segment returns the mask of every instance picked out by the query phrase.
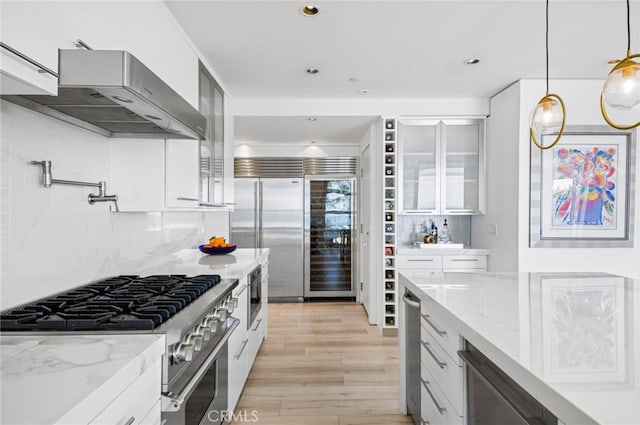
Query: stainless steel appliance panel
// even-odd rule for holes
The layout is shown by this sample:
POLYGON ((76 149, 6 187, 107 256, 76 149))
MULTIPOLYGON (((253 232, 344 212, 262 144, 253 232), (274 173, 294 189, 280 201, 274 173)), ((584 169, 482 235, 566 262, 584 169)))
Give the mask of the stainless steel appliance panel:
POLYGON ((467 396, 467 425, 492 425, 499 424, 522 425, 556 425, 558 421, 557 417, 485 356, 471 344, 467 341, 466 350, 457 352, 464 362, 466 370, 467 396))
POLYGON ((257 265, 249 275, 248 280, 249 280, 248 299, 248 303, 249 307, 248 314, 247 329, 251 329, 261 309, 262 303, 262 293, 261 289, 262 281, 262 265, 257 265))
POLYGON ((420 343, 421 328, 420 320, 420 302, 418 298, 407 290, 403 297, 403 301, 406 305, 405 327, 407 336, 405 358, 405 381, 407 412, 412 418, 413 422, 417 425, 421 424, 421 397, 420 378, 421 374, 420 343))
POLYGON ((269 263, 269 298, 303 298, 304 261, 303 256, 303 181, 299 178, 267 178, 260 180, 261 194, 262 218, 260 224, 262 239, 262 247, 270 248, 269 263))
POLYGON ((236 203, 234 211, 231 215, 231 241, 240 248, 260 248, 259 231, 259 217, 260 213, 259 208, 259 179, 255 178, 236 178, 234 181, 235 203, 236 203))

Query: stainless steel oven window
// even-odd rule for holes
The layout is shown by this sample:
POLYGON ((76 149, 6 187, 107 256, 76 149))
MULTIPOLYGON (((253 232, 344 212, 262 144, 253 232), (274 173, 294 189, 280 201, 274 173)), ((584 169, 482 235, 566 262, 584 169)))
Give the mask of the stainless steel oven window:
POLYGON ((261 264, 251 272, 249 276, 249 312, 248 329, 251 329, 256 318, 261 308, 261 291, 262 277, 261 264))

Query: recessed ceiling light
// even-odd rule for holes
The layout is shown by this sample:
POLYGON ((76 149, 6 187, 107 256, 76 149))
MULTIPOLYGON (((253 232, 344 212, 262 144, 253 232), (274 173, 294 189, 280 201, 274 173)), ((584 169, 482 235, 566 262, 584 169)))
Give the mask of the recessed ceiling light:
POLYGON ((464 61, 464 63, 468 65, 472 65, 477 64, 480 62, 480 59, 476 58, 471 58, 464 61))
POLYGON ((311 121, 316 121, 316 118, 314 117, 309 117, 308 120, 311 121))
POLYGON ((362 94, 365 95, 370 93, 371 92, 367 89, 361 89, 357 91, 358 94, 362 94))
POLYGON ((318 69, 314 68, 310 68, 306 69, 306 71, 308 74, 316 74, 320 71, 318 69))
POLYGON ((356 77, 352 77, 347 80, 351 83, 356 83, 360 81, 360 79, 356 77))
POLYGON ((300 11, 303 15, 308 16, 314 16, 318 14, 319 13, 319 9, 315 6, 311 5, 308 5, 301 8, 300 11))

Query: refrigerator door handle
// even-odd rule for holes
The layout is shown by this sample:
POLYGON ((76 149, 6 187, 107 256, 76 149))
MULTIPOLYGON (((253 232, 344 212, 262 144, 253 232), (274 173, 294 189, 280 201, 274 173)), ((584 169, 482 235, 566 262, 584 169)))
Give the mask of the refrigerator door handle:
POLYGON ((257 180, 253 183, 254 197, 253 195, 254 205, 254 219, 253 223, 254 227, 255 243, 255 248, 260 248, 260 241, 259 226, 258 222, 260 215, 258 199, 259 199, 258 181, 257 180))
POLYGON ((258 206, 257 210, 258 218, 257 222, 258 224, 258 238, 259 236, 258 244, 258 248, 263 248, 263 217, 262 219, 263 211, 263 181, 259 179, 258 201, 258 206))

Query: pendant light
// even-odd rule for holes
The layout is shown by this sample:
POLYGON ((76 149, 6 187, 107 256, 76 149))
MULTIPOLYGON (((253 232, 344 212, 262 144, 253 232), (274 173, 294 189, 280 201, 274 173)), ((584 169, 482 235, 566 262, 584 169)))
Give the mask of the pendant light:
POLYGON ((627 14, 627 50, 625 59, 609 62, 616 64, 610 72, 604 84, 600 99, 600 105, 602 114, 607 123, 614 128, 622 130, 628 130, 640 126, 640 63, 634 61, 633 58, 639 58, 640 54, 631 54, 630 6, 630 1, 626 0, 627 14), (608 115, 606 109, 607 106, 622 111, 637 111, 638 122, 628 125, 614 123, 608 115))
POLYGON ((551 148, 557 144, 564 131, 566 114, 565 105, 560 96, 549 92, 549 1, 546 1, 546 27, 545 38, 546 42, 545 46, 546 54, 546 92, 545 96, 541 98, 532 112, 530 122, 530 133, 533 143, 540 149, 547 149, 551 148), (537 135, 551 134, 557 133, 557 136, 551 144, 544 146, 539 139, 537 135))

